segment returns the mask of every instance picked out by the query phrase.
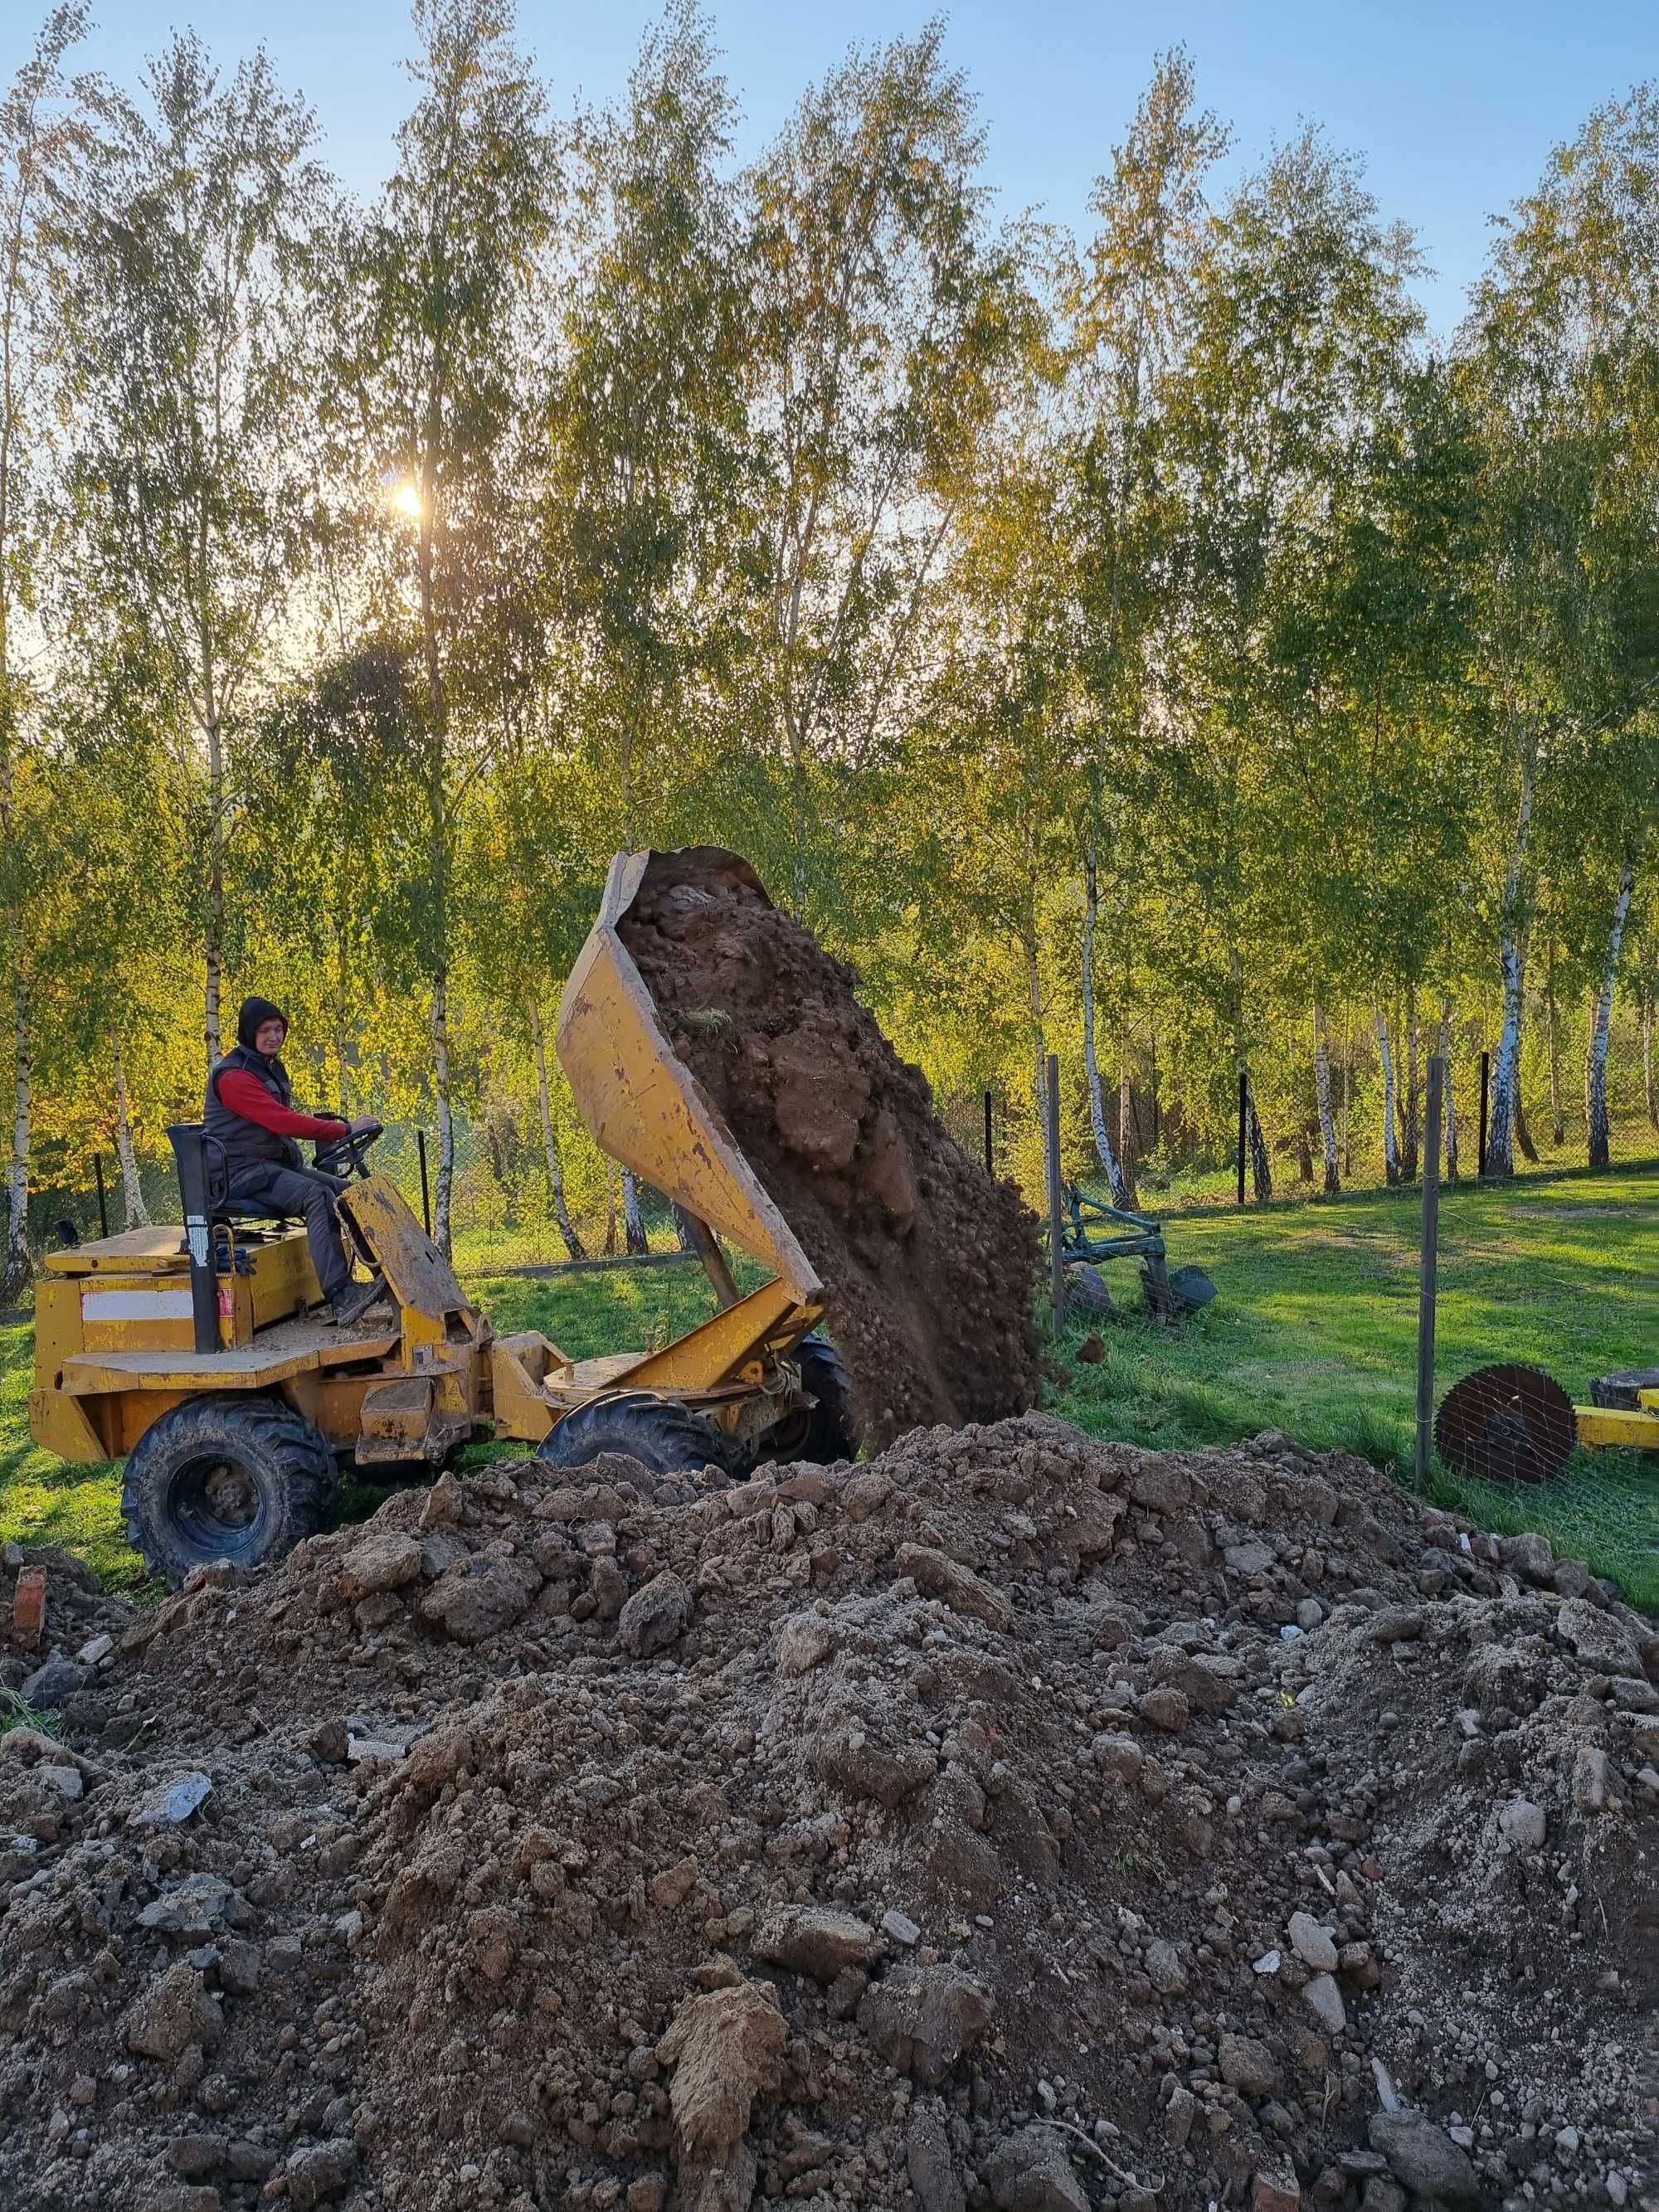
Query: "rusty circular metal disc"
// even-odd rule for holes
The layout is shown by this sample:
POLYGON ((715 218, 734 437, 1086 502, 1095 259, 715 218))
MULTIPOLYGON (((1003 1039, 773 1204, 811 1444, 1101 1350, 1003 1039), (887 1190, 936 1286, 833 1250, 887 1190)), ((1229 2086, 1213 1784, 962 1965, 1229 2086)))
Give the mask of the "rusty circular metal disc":
POLYGON ((1577 1442, 1573 1403, 1564 1389, 1542 1370, 1524 1364, 1504 1364, 1477 1370, 1457 1382, 1443 1399, 1435 1420, 1435 1443, 1442 1459, 1459 1474, 1492 1481, 1540 1483, 1551 1480, 1565 1465, 1577 1442))

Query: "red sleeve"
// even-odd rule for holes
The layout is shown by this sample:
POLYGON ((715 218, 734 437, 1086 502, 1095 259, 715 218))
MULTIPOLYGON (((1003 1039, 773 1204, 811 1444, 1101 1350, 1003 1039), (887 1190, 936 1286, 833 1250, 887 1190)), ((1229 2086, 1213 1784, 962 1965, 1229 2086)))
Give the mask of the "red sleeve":
POLYGON ((219 1078, 219 1095, 222 1104, 232 1112, 282 1136, 325 1140, 336 1139, 345 1125, 339 1118, 307 1115, 283 1106, 252 1074, 242 1069, 230 1069, 219 1078))

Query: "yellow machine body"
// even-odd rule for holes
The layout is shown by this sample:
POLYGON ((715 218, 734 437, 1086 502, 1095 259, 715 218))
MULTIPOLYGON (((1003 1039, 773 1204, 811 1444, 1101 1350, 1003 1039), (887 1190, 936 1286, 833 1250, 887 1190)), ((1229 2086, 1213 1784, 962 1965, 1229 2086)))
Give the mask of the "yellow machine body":
POLYGON ((586 1124, 601 1149, 682 1206, 690 1215, 732 1240, 791 1289, 802 1307, 819 1302, 823 1286, 811 1262, 733 1139, 720 1113, 673 1049, 657 1018, 655 1006, 617 932, 654 856, 648 852, 617 854, 611 865, 598 918, 573 968, 562 998, 556 1035, 556 1052, 586 1124))
POLYGON ((1649 1451, 1659 1450, 1659 1389, 1648 1389, 1637 1391, 1638 1405, 1635 1409, 1578 1406, 1573 1407, 1577 1442, 1591 1449, 1621 1448, 1649 1451))
POLYGON ((280 1396, 359 1466, 442 1461, 456 1445, 480 1434, 540 1443, 571 1410, 617 1390, 656 1392, 703 1413, 738 1444, 751 1440, 805 1401, 791 1356, 823 1314, 822 1283, 713 1104, 674 1053, 616 927, 638 889, 651 855, 637 853, 612 861, 600 914, 571 975, 561 1010, 557 1047, 580 1110, 603 1149, 666 1194, 692 1216, 722 1307, 710 1320, 662 1350, 575 1361, 535 1330, 498 1338, 392 1182, 378 1172, 349 1184, 341 1202, 361 1244, 385 1279, 392 1320, 336 1328, 314 1312, 321 1297, 302 1228, 229 1228, 217 1282, 219 1350, 196 1352, 187 1248, 180 1226, 134 1230, 49 1255, 38 1285, 31 1431, 36 1441, 68 1462, 101 1462, 125 1456, 165 1411, 203 1393, 252 1391, 280 1396), (721 1231, 775 1278, 744 1297, 738 1295, 712 1232, 721 1231))

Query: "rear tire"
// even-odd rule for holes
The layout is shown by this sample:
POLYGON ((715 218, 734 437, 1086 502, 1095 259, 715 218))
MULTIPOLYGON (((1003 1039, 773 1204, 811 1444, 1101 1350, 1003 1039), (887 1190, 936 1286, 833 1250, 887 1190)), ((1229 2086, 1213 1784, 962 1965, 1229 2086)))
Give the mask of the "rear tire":
POLYGON ((538 1460, 571 1470, 586 1466, 604 1453, 614 1453, 635 1460, 649 1472, 662 1476, 698 1473, 710 1465, 728 1474, 736 1471, 732 1445, 708 1419, 678 1401, 644 1391, 620 1392, 592 1401, 568 1413, 538 1448, 538 1460))
POLYGON ((332 1528, 338 1519, 340 1478, 332 1450, 321 1433, 285 1403, 270 1397, 224 1394, 195 1399, 161 1415, 128 1456, 123 1476, 122 1503, 128 1538, 150 1569, 175 1588, 196 1568, 223 1559, 249 1570, 279 1559, 304 1538, 332 1528))

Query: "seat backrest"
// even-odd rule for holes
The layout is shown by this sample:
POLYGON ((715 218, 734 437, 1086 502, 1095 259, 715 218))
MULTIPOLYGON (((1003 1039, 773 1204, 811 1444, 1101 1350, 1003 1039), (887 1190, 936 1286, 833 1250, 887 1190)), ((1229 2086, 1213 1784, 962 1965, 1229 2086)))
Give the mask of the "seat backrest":
POLYGON ((231 1196, 228 1157, 222 1141, 208 1134, 204 1123, 171 1124, 168 1133, 173 1146, 186 1212, 190 1212, 188 1183, 191 1171, 190 1155, 198 1162, 204 1194, 204 1211, 212 1224, 228 1224, 234 1219, 283 1221, 290 1218, 264 1204, 242 1202, 231 1196))

